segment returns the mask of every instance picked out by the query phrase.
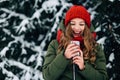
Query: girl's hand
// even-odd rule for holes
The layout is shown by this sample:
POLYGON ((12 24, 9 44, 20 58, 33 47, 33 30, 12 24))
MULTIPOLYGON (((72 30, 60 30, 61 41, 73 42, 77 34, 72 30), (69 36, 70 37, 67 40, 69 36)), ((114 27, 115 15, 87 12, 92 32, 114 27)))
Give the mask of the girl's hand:
POLYGON ((80 52, 80 47, 75 44, 69 44, 66 49, 64 55, 67 59, 72 59, 74 56, 78 55, 79 50, 80 52))
POLYGON ((83 53, 80 49, 80 56, 76 56, 72 58, 74 64, 78 65, 79 69, 82 70, 85 68, 83 56, 83 53))

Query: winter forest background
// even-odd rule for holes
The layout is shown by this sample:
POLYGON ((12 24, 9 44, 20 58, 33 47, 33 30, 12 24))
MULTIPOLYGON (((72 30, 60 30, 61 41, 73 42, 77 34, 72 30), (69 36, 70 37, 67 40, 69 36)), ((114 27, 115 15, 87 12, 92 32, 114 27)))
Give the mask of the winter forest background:
POLYGON ((109 78, 109 80, 120 80, 120 0, 0 0, 0 80, 43 80, 41 68, 44 60, 44 57, 46 53, 47 47, 51 40, 56 38, 56 32, 58 28, 60 22, 64 17, 65 13, 71 5, 76 4, 80 5, 84 5, 87 8, 91 15, 92 21, 92 23, 95 29, 95 32, 97 32, 97 42, 101 44, 102 44, 106 57, 107 63, 106 67, 108 72, 109 78))

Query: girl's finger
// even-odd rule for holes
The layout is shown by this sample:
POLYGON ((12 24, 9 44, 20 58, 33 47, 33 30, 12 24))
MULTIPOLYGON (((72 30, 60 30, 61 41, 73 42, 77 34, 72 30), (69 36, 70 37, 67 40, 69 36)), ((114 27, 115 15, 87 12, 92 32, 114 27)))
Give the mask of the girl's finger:
POLYGON ((72 60, 76 60, 76 59, 80 60, 82 58, 79 56, 75 56, 75 58, 74 56, 72 60))
POLYGON ((74 47, 76 45, 74 44, 69 44, 67 48, 69 49, 70 48, 74 47))

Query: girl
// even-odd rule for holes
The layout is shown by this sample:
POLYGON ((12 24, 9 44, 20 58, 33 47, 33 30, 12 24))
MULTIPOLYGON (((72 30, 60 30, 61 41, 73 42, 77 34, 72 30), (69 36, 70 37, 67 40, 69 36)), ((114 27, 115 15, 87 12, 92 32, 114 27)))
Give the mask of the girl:
POLYGON ((80 80, 107 80, 106 63, 105 56, 100 46, 95 40, 96 34, 90 31, 91 26, 90 15, 87 10, 83 6, 73 5, 67 12, 65 16, 65 19, 59 30, 58 29, 57 39, 52 41, 49 45, 47 52, 47 54, 45 57, 45 61, 43 65, 43 76, 45 80, 75 80, 73 79, 80 80), (72 41, 79 41, 81 45, 77 45, 70 42, 72 41), (73 65, 76 65, 74 66, 75 70, 74 71, 73 69, 73 65), (75 71, 75 74, 74 72, 75 71))

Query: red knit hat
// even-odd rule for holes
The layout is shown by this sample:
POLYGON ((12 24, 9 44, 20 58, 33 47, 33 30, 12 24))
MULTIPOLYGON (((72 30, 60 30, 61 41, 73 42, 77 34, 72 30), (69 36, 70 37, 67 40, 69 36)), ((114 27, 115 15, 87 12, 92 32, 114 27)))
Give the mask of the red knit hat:
POLYGON ((85 21, 89 28, 90 28, 90 23, 91 23, 90 19, 90 15, 86 9, 85 7, 76 5, 73 5, 67 12, 65 16, 65 26, 67 26, 71 19, 76 18, 81 18, 85 21))

